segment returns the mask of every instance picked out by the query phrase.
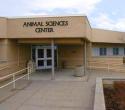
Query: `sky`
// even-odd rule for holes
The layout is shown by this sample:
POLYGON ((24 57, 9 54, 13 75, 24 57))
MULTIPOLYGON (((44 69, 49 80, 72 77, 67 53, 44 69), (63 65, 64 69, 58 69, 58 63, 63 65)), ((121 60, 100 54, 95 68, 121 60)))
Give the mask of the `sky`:
POLYGON ((88 18, 92 27, 94 28, 98 28, 112 30, 121 31, 125 32, 125 0, 0 0, 0 16, 5 17, 24 16, 35 16, 40 15, 38 16, 47 15, 86 15, 88 18))

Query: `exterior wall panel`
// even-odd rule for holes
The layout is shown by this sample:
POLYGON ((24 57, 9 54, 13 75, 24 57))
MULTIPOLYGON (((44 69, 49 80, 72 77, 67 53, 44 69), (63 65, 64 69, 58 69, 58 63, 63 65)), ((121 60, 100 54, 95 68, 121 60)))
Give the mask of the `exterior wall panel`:
POLYGON ((30 59, 30 46, 24 45, 18 45, 16 40, 7 40, 6 38, 5 43, 3 42, 4 45, 3 48, 4 51, 1 51, 1 55, 0 57, 1 61, 5 61, 2 63, 0 63, 0 67, 2 68, 5 67, 7 68, 1 71, 0 72, 0 76, 4 76, 5 75, 10 74, 22 68, 25 68, 28 60, 30 59))
POLYGON ((0 18, 0 38, 7 38, 7 19, 5 18, 0 18))
POLYGON ((7 40, 5 39, 0 39, 0 61, 2 62, 6 62, 7 60, 7 40))
POLYGON ((72 37, 70 38, 80 37, 84 38, 86 36, 85 34, 86 32, 85 27, 86 29, 85 24, 85 18, 83 16, 79 17, 77 16, 76 18, 75 16, 73 17, 67 16, 69 17, 44 17, 30 18, 26 18, 10 19, 8 21, 8 38, 68 38, 72 37), (45 26, 45 23, 48 21, 67 21, 68 23, 68 25, 66 26, 45 26), (24 28, 24 22, 43 22, 44 24, 44 26, 37 26, 39 27, 35 26, 31 26, 27 27, 25 26, 24 28), (53 28, 54 32, 43 32, 39 33, 35 32, 36 27, 37 28, 53 28))
POLYGON ((97 29, 92 29, 92 42, 105 43, 123 43, 124 45, 125 41, 125 37, 123 36, 125 36, 125 32, 120 32, 107 30, 97 29))
POLYGON ((83 51, 83 46, 79 45, 65 46, 67 45, 64 46, 60 45, 58 50, 59 52, 58 51, 59 57, 58 55, 59 59, 59 67, 62 68, 74 68, 78 66, 82 66, 84 61, 84 59, 82 58, 84 58, 83 54, 84 50, 83 51))
POLYGON ((87 16, 86 18, 86 22, 85 20, 86 26, 86 36, 91 42, 92 38, 92 31, 91 24, 90 26, 87 16))

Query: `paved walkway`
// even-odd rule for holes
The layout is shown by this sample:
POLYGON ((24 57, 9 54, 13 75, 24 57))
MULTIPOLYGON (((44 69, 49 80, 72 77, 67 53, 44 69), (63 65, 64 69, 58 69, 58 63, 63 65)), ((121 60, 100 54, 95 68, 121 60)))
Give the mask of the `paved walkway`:
POLYGON ((7 100, 0 104, 0 110, 10 110, 11 107, 11 110, 92 110, 92 104, 89 104, 93 101, 91 101, 92 97, 92 91, 88 85, 87 83, 75 81, 74 82, 70 81, 71 82, 55 81, 33 81, 31 85, 23 90, 20 91, 13 96, 8 99, 7 100))
MULTIPOLYGON (((102 72, 91 72, 91 75, 89 72, 88 78, 87 78, 83 80, 72 80, 68 81, 58 80, 53 81, 49 80, 33 80, 30 84, 30 85, 23 89, 18 91, 18 92, 13 95, 6 100, 3 101, 0 105, 0 110, 93 110, 94 95, 95 85, 95 80, 97 76, 112 76, 112 74, 111 73, 105 74, 107 73, 103 74, 102 72)), ((118 74, 114 74, 114 76, 116 75, 118 74)), ((120 74, 123 75, 124 77, 124 74, 120 74)))

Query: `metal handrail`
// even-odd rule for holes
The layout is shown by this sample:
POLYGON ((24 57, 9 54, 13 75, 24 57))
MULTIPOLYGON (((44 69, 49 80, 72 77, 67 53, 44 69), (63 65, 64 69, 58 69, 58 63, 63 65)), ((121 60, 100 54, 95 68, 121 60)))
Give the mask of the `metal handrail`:
MULTIPOLYGON (((12 63, 13 62, 14 65, 18 64, 17 61, 8 61, 7 62, 3 62, 7 65, 0 67, 0 71, 4 70, 10 67, 11 67, 11 66, 10 62, 12 63)), ((20 63, 24 62, 25 61, 20 61, 20 63)))
MULTIPOLYGON (((108 64, 108 62, 106 61, 88 61, 88 63, 101 63, 108 64)), ((116 63, 109 63, 111 64, 115 64, 116 63)), ((122 63, 118 63, 116 64, 121 64, 122 63)), ((113 60, 111 61, 116 61, 114 60, 113 60)))
POLYGON ((16 83, 15 85, 16 81, 18 81, 20 79, 25 78, 23 77, 28 76, 28 81, 30 76, 30 75, 32 72, 32 68, 28 67, 23 69, 22 69, 18 71, 8 75, 1 77, 0 80, 4 80, 10 78, 11 76, 13 80, 8 83, 3 85, 4 86, 0 86, 0 90, 1 89, 11 84, 13 84, 13 89, 15 89, 16 85, 15 87, 16 83), (21 72, 25 70, 27 70, 27 74, 24 75, 18 78, 16 78, 16 75, 21 72))
POLYGON ((10 66, 5 66, 1 68, 0 67, 0 71, 1 71, 9 67, 10 66))
POLYGON ((23 69, 18 71, 8 75, 1 77, 0 76, 0 80, 7 78, 14 75, 13 74, 17 75, 16 74, 25 70, 27 70, 27 68, 25 68, 23 69))

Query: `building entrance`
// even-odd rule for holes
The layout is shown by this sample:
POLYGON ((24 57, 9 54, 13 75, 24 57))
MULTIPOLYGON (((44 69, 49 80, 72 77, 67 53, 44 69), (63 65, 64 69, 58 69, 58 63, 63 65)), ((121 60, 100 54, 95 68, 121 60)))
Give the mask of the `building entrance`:
MULTIPOLYGON (((36 65, 36 69, 51 69, 52 67, 52 53, 51 46, 33 46, 32 49, 32 59, 35 61, 36 65)), ((57 49, 55 45, 55 66, 57 66, 57 49)))

